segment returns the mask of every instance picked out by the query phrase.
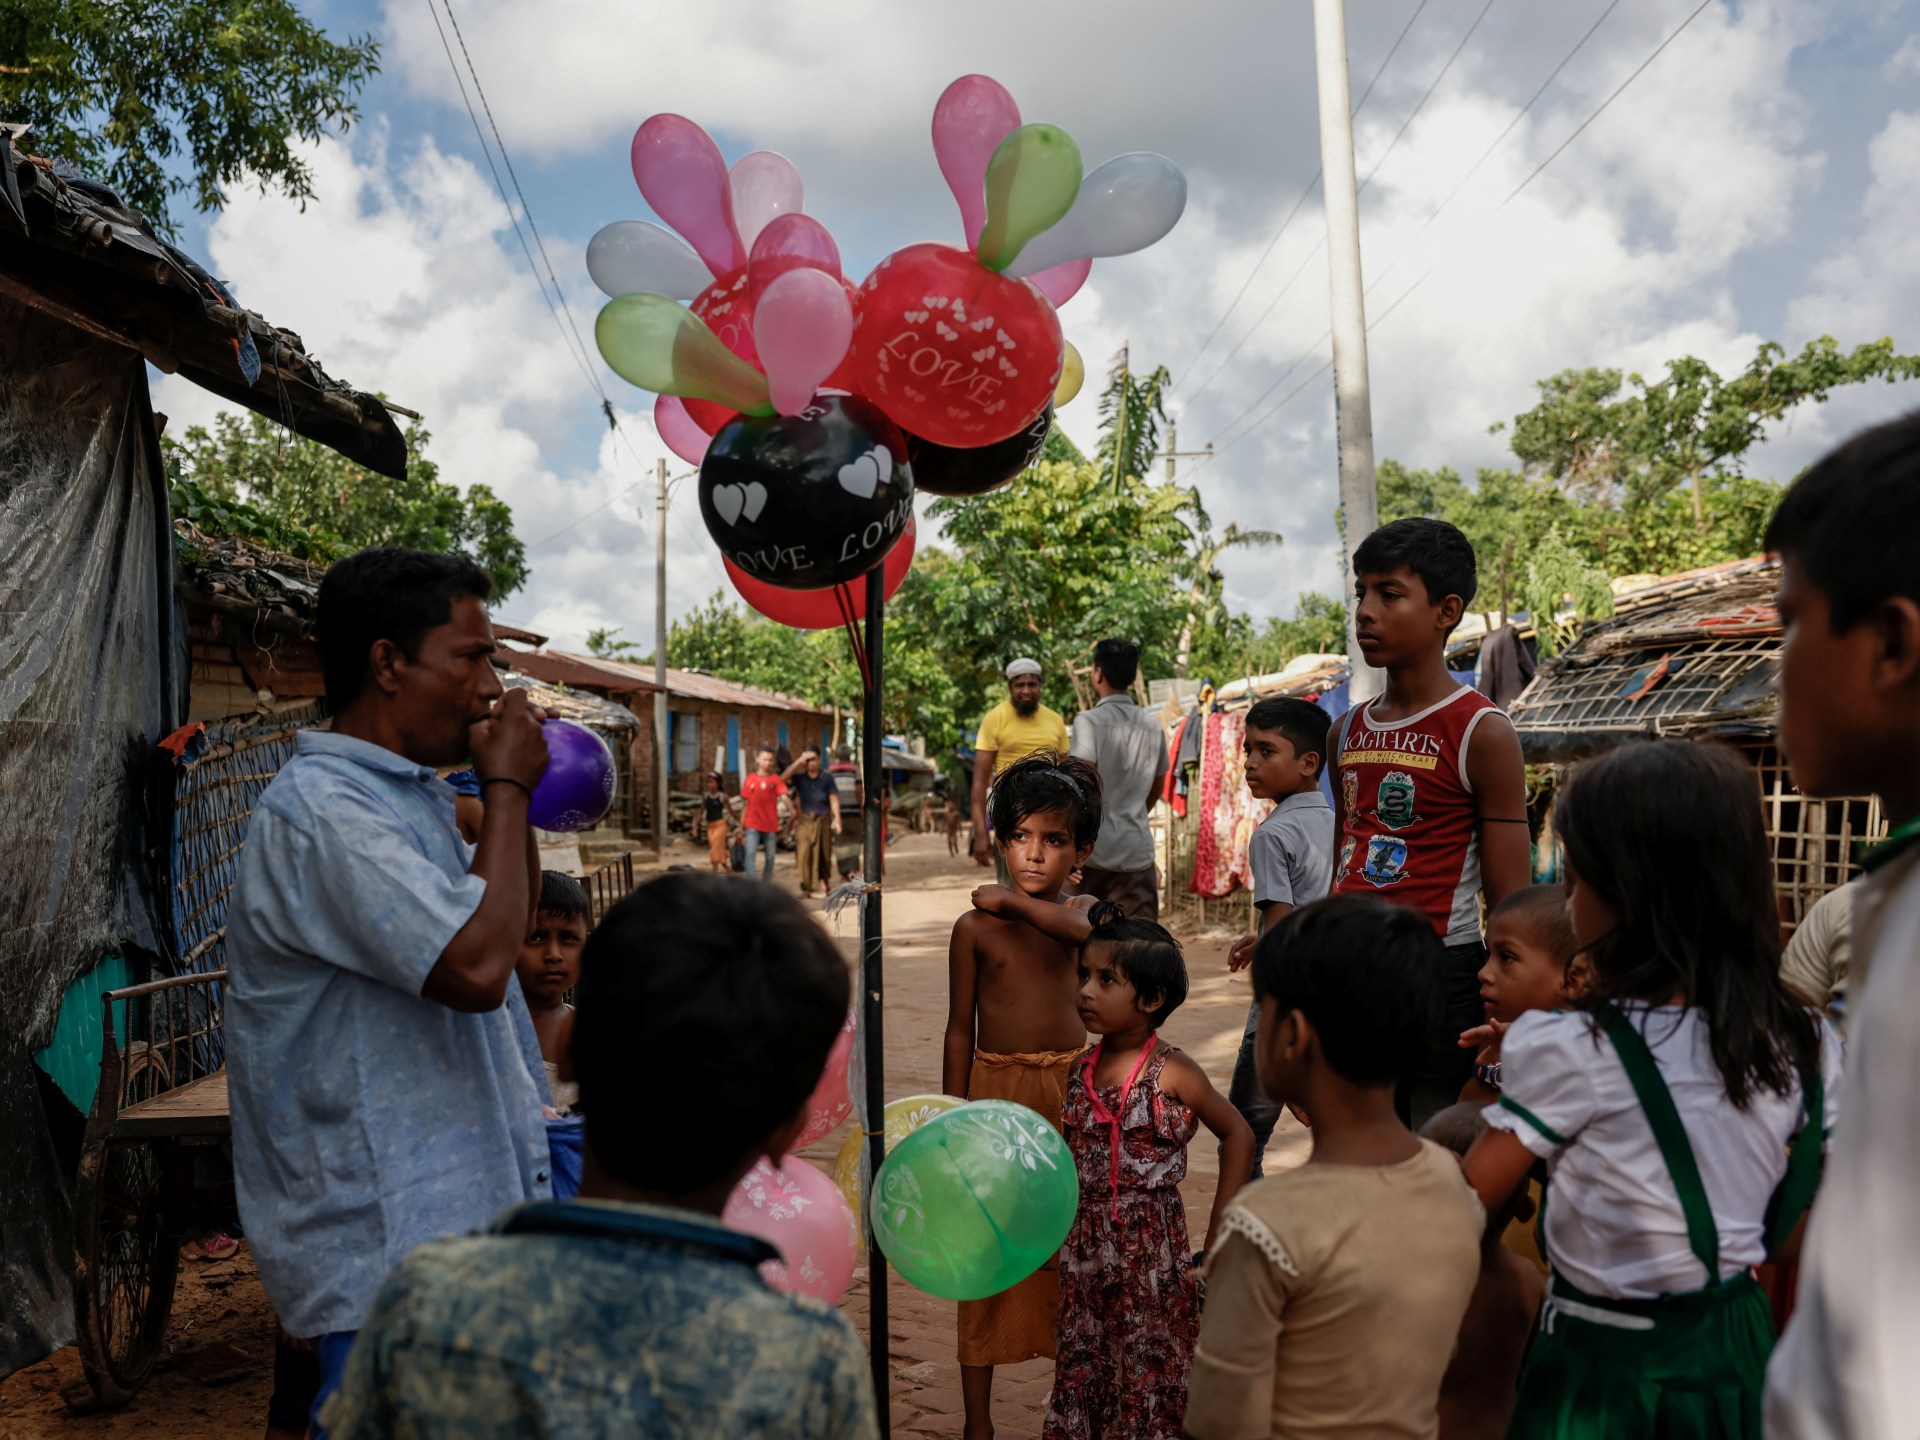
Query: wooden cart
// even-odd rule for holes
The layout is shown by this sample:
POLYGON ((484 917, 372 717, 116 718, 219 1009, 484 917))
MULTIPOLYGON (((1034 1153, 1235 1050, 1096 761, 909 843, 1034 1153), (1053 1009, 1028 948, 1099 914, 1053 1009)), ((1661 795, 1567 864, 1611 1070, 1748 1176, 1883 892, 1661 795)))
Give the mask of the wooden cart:
POLYGON ((100 1406, 121 1406, 136 1394, 163 1350, 182 1244, 193 1236, 220 1230, 234 1219, 233 1186, 225 1143, 230 1131, 222 1010, 225 969, 150 982, 105 993, 101 1075, 85 1131, 75 1190, 73 1287, 77 1343, 88 1382, 100 1406))

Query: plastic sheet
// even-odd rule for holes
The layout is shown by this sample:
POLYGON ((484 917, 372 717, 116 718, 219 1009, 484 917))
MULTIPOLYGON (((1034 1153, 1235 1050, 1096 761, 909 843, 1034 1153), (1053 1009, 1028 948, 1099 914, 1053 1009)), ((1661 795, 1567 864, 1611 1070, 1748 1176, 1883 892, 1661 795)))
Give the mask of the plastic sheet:
POLYGON ((50 1042, 64 992, 108 953, 161 953, 163 945, 147 814, 155 744, 182 708, 172 593, 172 552, 143 360, 6 298, 0 301, 0 852, 8 857, 0 894, 0 1175, 0 1376, 39 1358, 71 1337, 68 1156, 56 1155, 48 1136, 70 1131, 72 1116, 50 1117, 43 1106, 67 1103, 52 1086, 37 1084, 28 1055, 50 1042))

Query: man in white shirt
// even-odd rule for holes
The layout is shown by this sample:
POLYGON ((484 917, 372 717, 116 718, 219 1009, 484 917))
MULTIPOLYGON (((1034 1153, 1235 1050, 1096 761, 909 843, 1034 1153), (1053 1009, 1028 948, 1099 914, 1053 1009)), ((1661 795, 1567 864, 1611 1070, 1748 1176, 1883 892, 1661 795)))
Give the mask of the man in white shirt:
POLYGON ((1129 917, 1157 922, 1159 889, 1148 817, 1160 794, 1167 768, 1167 746, 1159 720, 1135 704, 1127 692, 1137 677, 1139 647, 1130 641, 1106 638, 1096 646, 1092 682, 1099 701, 1074 719, 1070 752, 1093 763, 1100 774, 1104 811, 1102 826, 1079 887, 1081 893, 1118 903, 1129 917))

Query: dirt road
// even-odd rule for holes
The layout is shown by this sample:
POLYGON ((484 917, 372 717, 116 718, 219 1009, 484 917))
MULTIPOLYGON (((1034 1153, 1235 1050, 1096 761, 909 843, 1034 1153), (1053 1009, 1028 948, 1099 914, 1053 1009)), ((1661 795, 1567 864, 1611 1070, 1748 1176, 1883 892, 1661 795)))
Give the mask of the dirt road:
MULTIPOLYGON (((169 1353, 140 1396, 121 1412, 75 1415, 62 1403, 62 1390, 80 1380, 78 1358, 70 1348, 0 1383, 0 1440, 54 1440, 91 1435, 146 1440, 223 1440, 262 1434, 272 1366, 272 1316, 244 1247, 231 1261, 185 1263, 168 1340, 169 1353)), ((884 897, 886 1090, 889 1097, 940 1090, 940 1037, 945 1021, 946 944, 954 920, 969 907, 969 892, 991 874, 947 853, 943 836, 905 834, 891 850, 884 897)), ((889 1286, 890 1413, 896 1435, 957 1434, 961 1425, 952 1304, 923 1295, 893 1276, 889 1286)), ((1244 978, 1225 973, 1226 933, 1183 934, 1191 983, 1189 999, 1165 1026, 1165 1038, 1195 1057, 1224 1091, 1238 1044, 1249 994, 1244 978)), ((1002 1370, 996 1382, 995 1419, 1002 1436, 1036 1436, 1051 1380, 1051 1362, 1038 1360, 1002 1370)), ((1203 1236, 1218 1174, 1211 1140, 1204 1132, 1193 1148, 1183 1193, 1196 1246, 1203 1236)), ((1285 1115, 1268 1153, 1269 1170, 1304 1161, 1307 1134, 1285 1115)), ((869 1301, 868 1275, 863 1265, 842 1305, 865 1336, 869 1301)), ((844 1128, 805 1150, 804 1157, 828 1169, 845 1138, 844 1128)), ((858 919, 850 908, 838 927, 844 950, 853 960, 858 919)), ((775 880, 791 885, 792 858, 783 854, 775 880)))

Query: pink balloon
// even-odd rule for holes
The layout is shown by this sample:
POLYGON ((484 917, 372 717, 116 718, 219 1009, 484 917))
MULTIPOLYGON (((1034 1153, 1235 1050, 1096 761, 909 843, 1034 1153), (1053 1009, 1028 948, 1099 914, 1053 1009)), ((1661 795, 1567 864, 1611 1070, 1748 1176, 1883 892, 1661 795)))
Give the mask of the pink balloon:
POLYGON ((744 265, 746 256, 734 219, 731 179, 721 152, 704 130, 689 119, 672 113, 651 116, 636 132, 631 149, 631 164, 640 192, 657 215, 689 242, 716 277, 728 274, 744 265))
POLYGON ((1027 277, 1048 299, 1057 309, 1073 297, 1083 285, 1090 274, 1092 259, 1088 257, 1053 266, 1027 277))
POLYGON ((968 250, 975 248, 986 217, 984 182, 989 161, 998 144, 1022 124, 1019 110, 1011 95, 997 82, 983 75, 974 74, 961 77, 948 86, 936 104, 932 125, 933 144, 938 164, 959 206, 968 250))
POLYGON ((763 1158, 743 1178, 729 1197, 721 1218, 728 1227, 765 1240, 781 1252, 782 1260, 765 1262, 760 1271, 770 1287, 788 1293, 806 1294, 833 1305, 842 1297, 852 1277, 857 1239, 853 1216, 837 1186, 816 1167, 789 1155, 777 1168, 763 1158))
MULTIPOLYGON (((850 1009, 847 1019, 830 1052, 825 1069, 808 1104, 809 1119, 795 1146, 804 1146, 823 1137, 839 1126, 852 1109, 848 1082, 848 1070, 853 1046, 856 1021, 855 1012, 850 1009)), ((907 532, 896 551, 904 547, 911 553, 914 525, 910 519, 907 532)), ((894 559, 890 553, 887 564, 891 568, 894 559)), ((866 577, 862 577, 853 584, 863 584, 866 577)))
POLYGON ((797 269, 814 269, 838 277, 842 274, 840 253, 829 231, 817 220, 801 214, 789 214, 777 217, 768 223, 754 241, 748 266, 748 294, 750 303, 757 306, 760 296, 776 278, 797 269))
POLYGON ((654 424, 662 442, 686 463, 697 466, 703 462, 711 437, 693 421, 679 397, 664 394, 657 397, 654 409, 654 424))
POLYGON ((801 211, 804 200, 804 188, 798 171, 786 157, 772 151, 754 151, 742 157, 730 170, 730 184, 734 217, 741 243, 750 250, 764 227, 779 215, 801 211))
POLYGON ((753 310, 753 336, 760 366, 767 377, 770 401, 781 415, 795 415, 810 404, 816 392, 844 359, 853 335, 853 311, 845 289, 838 276, 814 269, 795 269, 774 279, 760 296, 753 310))

